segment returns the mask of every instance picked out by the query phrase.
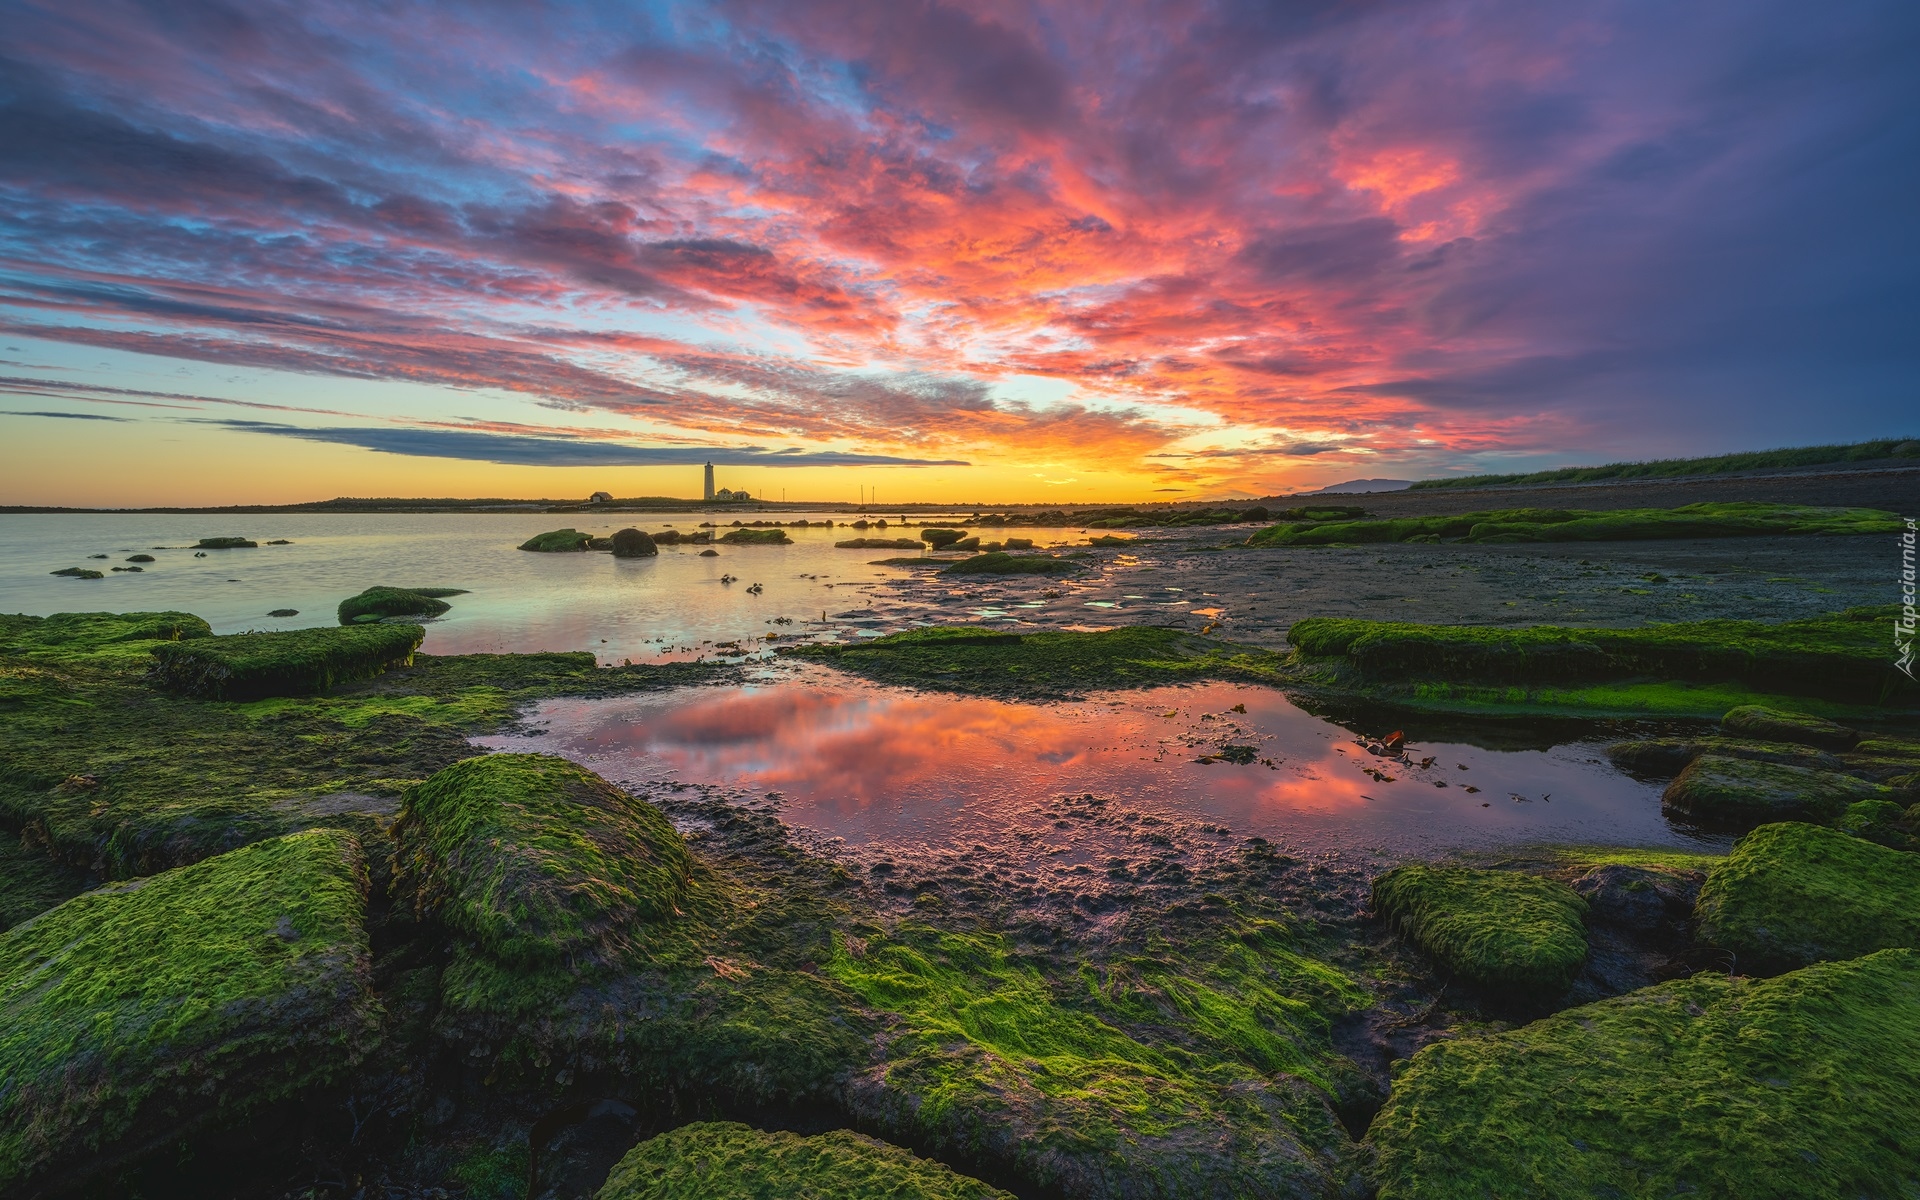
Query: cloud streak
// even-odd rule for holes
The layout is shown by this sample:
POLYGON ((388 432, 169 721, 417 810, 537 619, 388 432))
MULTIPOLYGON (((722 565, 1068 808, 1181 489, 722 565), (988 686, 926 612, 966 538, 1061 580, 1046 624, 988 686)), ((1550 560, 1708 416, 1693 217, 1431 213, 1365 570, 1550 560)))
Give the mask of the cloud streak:
MULTIPOLYGON (((1916 232, 1905 201, 1920 190, 1920 10, 1888 0, 1840 0, 1813 11, 1778 0, 1713 0, 1675 12, 1600 0, 1572 12, 1507 0, 1341 3, 958 4, 831 0, 815 5, 490 7, 461 14, 325 0, 250 5, 20 2, 0 35, 0 331, 217 366, 436 388, 455 412, 469 393, 505 394, 542 412, 595 412, 683 438, 773 441, 900 462, 984 459, 1149 473, 1178 453, 1198 483, 1252 485, 1320 466, 1665 452, 1880 433, 1907 419, 1900 405, 1917 371, 1916 232)), ((425 410, 379 413, 408 429, 448 415, 425 410)))

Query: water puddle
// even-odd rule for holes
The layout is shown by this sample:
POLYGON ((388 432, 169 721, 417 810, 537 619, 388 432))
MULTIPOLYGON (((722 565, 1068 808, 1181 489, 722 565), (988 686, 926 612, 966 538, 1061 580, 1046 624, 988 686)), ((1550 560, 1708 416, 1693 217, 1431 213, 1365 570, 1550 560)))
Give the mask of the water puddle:
POLYGON ((764 685, 541 703, 526 718, 527 733, 483 739, 488 747, 561 753, 627 785, 696 784, 774 793, 788 824, 854 846, 890 848, 980 846, 1014 836, 1026 844, 1048 837, 1063 798, 1092 798, 1120 827, 1169 822, 1237 838, 1256 836, 1301 849, 1362 850, 1400 856, 1503 844, 1554 842, 1700 846, 1702 842, 1670 827, 1659 813, 1659 788, 1612 770, 1594 742, 1572 742, 1544 750, 1494 750, 1450 742, 1415 742, 1401 759, 1372 755, 1354 732, 1297 708, 1278 691, 1229 683, 1161 688, 1075 703, 1029 704, 878 688, 819 669, 764 685))

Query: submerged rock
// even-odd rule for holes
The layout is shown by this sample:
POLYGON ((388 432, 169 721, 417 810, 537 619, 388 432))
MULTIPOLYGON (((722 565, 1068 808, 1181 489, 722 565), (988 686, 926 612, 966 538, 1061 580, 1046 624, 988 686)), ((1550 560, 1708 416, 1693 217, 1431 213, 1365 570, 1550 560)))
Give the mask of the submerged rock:
POLYGON ((258 548, 258 542, 242 537, 209 537, 199 539, 194 548, 198 550, 228 549, 237 548, 258 548))
POLYGON ((1377 913, 1450 972, 1480 987, 1517 991, 1534 997, 1558 992, 1567 987, 1589 951, 1583 922, 1587 902, 1564 884, 1519 872, 1435 867, 1415 863, 1389 872, 1374 883, 1373 902, 1377 913))
POLYGON ((752 1200, 762 1196, 791 1200, 1013 1200, 1007 1193, 892 1145, 844 1129, 809 1137, 782 1131, 762 1131, 737 1123, 705 1122, 684 1126, 640 1143, 615 1166, 595 1200, 752 1200))
POLYGON ((102 572, 91 568, 70 567, 49 572, 50 575, 86 579, 100 579, 104 577, 102 572))
POLYGON ((1697 759, 1663 792, 1662 805, 1669 813, 1701 827, 1741 831, 1774 821, 1799 820, 1832 823, 1855 801, 1890 797, 1891 789, 1836 772, 1708 754, 1697 759))
POLYGON ((1421 1050, 1407 1063, 1369 1133, 1379 1200, 1482 1200, 1493 1197, 1610 1196, 1639 1200, 1685 1195, 1813 1200, 1844 1196, 1894 1197, 1920 1190, 1920 1033, 1920 954, 1891 949, 1854 961, 1816 965, 1766 981, 1706 973, 1565 1011, 1510 1032, 1456 1037, 1421 1050))
POLYGON ((658 551, 655 539, 637 528, 627 528, 615 532, 610 540, 610 548, 613 555, 618 558, 632 558, 656 556, 658 551))
POLYGON ((1725 861, 1711 872, 1697 905, 1700 940, 1734 953, 1737 968, 1746 972, 1786 970, 1819 961, 1852 958, 1893 947, 1920 949, 1920 855, 1890 849, 1836 830, 1798 823, 1765 825, 1742 838, 1725 861))
POLYGON ((1804 745, 1830 751, 1850 751, 1860 742, 1862 735, 1857 731, 1817 717, 1785 712, 1757 705, 1732 708, 1722 719, 1722 729, 1733 736, 1804 745))
POLYGON ((142 553, 138 553, 128 557, 125 561, 131 563, 151 563, 156 561, 153 555, 142 553))
POLYGON ((339 830, 315 830, 253 844, 195 864, 83 894, 0 936, 0 1190, 18 1196, 66 1190, 153 1152, 179 1153, 184 1141, 203 1127, 234 1123, 263 1105, 347 1076, 374 1045, 378 1008, 372 990, 364 909, 368 883, 360 846, 339 830))

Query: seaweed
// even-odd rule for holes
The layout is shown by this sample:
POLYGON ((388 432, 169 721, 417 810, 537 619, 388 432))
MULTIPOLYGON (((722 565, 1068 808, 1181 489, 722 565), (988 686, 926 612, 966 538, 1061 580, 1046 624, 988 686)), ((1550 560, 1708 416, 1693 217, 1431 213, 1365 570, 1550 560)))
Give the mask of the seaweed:
POLYGON ((1538 997, 1564 991, 1589 953, 1584 925, 1587 903, 1567 885, 1521 872, 1438 867, 1416 864, 1393 869, 1375 882, 1373 896, 1375 911, 1447 970, 1477 986, 1538 997))
POLYGON ((1489 1196, 1612 1196, 1635 1200, 1691 1195, 1816 1200, 1840 1196, 1902 1196, 1920 1189, 1920 1129, 1910 1117, 1920 1106, 1920 953, 1889 949, 1859 960, 1821 964, 1765 981, 1704 974, 1568 1010, 1509 1032, 1456 1037, 1420 1050, 1398 1075, 1388 1102, 1369 1130, 1379 1200, 1482 1200, 1489 1196))
POLYGON ((1033 696, 1068 696, 1099 689, 1146 687, 1199 678, 1243 677, 1269 679, 1281 660, 1279 655, 1224 643, 1158 626, 1130 626, 1095 633, 1065 632, 1016 633, 987 630, 969 626, 951 626, 909 631, 849 644, 816 644, 782 648, 782 654, 811 659, 888 683, 960 692, 1033 696))
POLYGON ((1663 810, 1687 822, 1705 828, 1741 831, 1774 821, 1807 820, 1828 823, 1836 821, 1851 803, 1892 797, 1892 789, 1844 774, 1772 762, 1707 753, 1694 760, 1662 793, 1663 810))
POLYGON ((1013 555, 1002 552, 987 552, 968 559, 957 561, 944 568, 943 575, 989 574, 1008 575, 1019 574, 1070 574, 1080 569, 1080 565, 1071 561, 1044 555, 1013 555))
POLYGON ((446 601, 425 592, 377 585, 341 602, 336 609, 340 625, 364 623, 397 617, 434 617, 449 611, 451 607, 446 601))
POLYGON ((1920 949, 1920 855, 1883 847, 1840 831, 1802 823, 1765 824, 1739 840, 1726 860, 1711 871, 1697 906, 1700 940, 1733 953, 1737 967, 1752 973, 1768 973, 1801 967, 1817 961, 1856 958, 1886 948, 1920 949))
POLYGON ((592 541, 592 535, 569 527, 536 535, 521 544, 518 548, 523 551, 544 552, 585 552, 592 541))
POLYGON ((387 671, 409 665, 426 632, 419 625, 375 624, 346 627, 229 635, 154 646, 149 681, 160 689, 211 699, 236 700, 315 694, 348 682, 371 679, 387 671))
POLYGON ((760 1131, 738 1123, 702 1122, 681 1127, 638 1144, 615 1166, 595 1200, 1013 1200, 1007 1193, 876 1139, 842 1129, 809 1137, 782 1131, 760 1131))
POLYGON ((67 1187, 211 1123, 229 1124, 261 1106, 344 1076, 370 1051, 378 1023, 363 919, 367 880, 358 842, 342 831, 312 831, 247 846, 194 865, 85 893, 0 936, 0 1187, 67 1187))

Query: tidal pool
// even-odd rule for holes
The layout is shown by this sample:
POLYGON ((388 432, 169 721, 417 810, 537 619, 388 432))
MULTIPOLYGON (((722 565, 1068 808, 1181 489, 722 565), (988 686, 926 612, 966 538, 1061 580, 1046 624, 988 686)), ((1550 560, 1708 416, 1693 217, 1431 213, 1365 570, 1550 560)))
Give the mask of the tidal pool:
POLYGON ((1627 776, 1607 765, 1598 741, 1574 741, 1542 750, 1493 750, 1456 742, 1413 742, 1402 760, 1371 755, 1355 732, 1305 711, 1271 688, 1220 683, 1131 691, 1078 702, 1035 704, 887 689, 811 667, 760 687, 696 688, 644 696, 543 702, 528 713, 522 732, 482 740, 488 747, 562 753, 621 783, 642 788, 674 783, 747 790, 773 799, 787 824, 857 848, 987 848, 1010 837, 1042 854, 1086 858, 1067 846, 1062 805, 1098 804, 1106 827, 1132 835, 1160 826, 1223 839, 1257 836, 1296 848, 1371 851, 1396 856, 1502 844, 1557 842, 1700 846, 1708 843, 1668 824, 1660 814, 1659 787, 1627 776), (1220 761, 1223 747, 1245 747, 1229 753, 1252 762, 1220 761))

